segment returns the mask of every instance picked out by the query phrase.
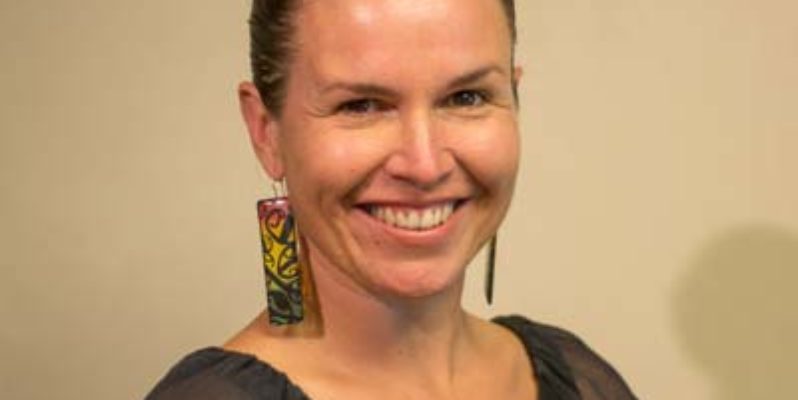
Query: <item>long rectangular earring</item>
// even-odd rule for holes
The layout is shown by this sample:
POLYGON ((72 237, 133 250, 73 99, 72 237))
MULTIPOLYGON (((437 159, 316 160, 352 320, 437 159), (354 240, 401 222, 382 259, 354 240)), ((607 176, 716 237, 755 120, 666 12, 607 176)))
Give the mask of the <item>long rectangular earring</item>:
POLYGON ((275 325, 295 324, 303 320, 304 314, 302 286, 302 274, 298 248, 298 238, 295 219, 291 212, 290 205, 287 197, 282 196, 258 201, 257 206, 263 257, 263 263, 266 280, 267 305, 270 324, 275 325))
POLYGON ((487 302, 490 306, 492 304, 493 296, 493 291, 495 268, 495 262, 497 242, 497 235, 494 235, 491 239, 489 245, 487 257, 486 273, 485 284, 485 294, 487 302))

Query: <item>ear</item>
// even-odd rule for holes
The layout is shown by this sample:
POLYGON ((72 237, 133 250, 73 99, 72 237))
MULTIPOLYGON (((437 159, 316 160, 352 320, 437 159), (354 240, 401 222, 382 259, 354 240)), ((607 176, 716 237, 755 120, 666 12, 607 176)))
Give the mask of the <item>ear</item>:
POLYGON ((519 83, 523 75, 523 67, 519 66, 514 66, 512 76, 513 84, 517 86, 519 83))
POLYGON ((238 95, 241 113, 247 128, 254 151, 266 173, 274 180, 278 180, 284 178, 284 167, 281 155, 279 129, 277 118, 264 106, 256 86, 250 82, 242 82, 238 87, 238 95))
POLYGON ((513 99, 515 99, 515 105, 517 109, 519 104, 518 93, 518 85, 520 81, 521 83, 521 78, 524 74, 524 69, 519 66, 515 66, 513 69, 512 83, 513 87, 513 99))

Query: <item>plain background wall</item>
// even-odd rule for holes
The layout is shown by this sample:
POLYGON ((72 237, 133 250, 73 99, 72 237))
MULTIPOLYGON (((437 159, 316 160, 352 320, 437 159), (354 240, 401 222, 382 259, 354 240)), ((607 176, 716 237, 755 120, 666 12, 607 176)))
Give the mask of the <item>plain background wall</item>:
MULTIPOLYGON (((573 329, 616 365, 643 399, 798 399, 793 375, 798 333, 798 178, 798 4, 785 0, 669 0, 539 1, 519 0, 520 62, 527 68, 522 87, 523 165, 514 206, 501 232, 495 306, 487 309, 482 299, 482 260, 476 260, 468 284, 465 305, 483 315, 516 312, 573 329)), ((248 76, 246 22, 249 1, 128 1, 100 0, 34 2, 2 0, 0 10, 0 399, 140 399, 175 360, 194 348, 222 342, 262 308, 262 277, 253 202, 270 191, 248 147, 234 95, 235 84, 248 76)))

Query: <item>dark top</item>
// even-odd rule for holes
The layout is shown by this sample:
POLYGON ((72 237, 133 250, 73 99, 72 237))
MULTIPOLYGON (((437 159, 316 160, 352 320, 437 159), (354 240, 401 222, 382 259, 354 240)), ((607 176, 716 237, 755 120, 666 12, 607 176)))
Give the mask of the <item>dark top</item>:
MULTIPOLYGON (((559 328, 534 322, 519 316, 496 317, 493 321, 513 331, 522 341, 531 360, 538 388, 538 400, 632 400, 636 399, 620 375, 604 360, 573 334, 559 328)), ((144 400, 310 400, 308 396, 283 373, 253 356, 212 347, 197 351, 189 355, 172 368, 144 400)))

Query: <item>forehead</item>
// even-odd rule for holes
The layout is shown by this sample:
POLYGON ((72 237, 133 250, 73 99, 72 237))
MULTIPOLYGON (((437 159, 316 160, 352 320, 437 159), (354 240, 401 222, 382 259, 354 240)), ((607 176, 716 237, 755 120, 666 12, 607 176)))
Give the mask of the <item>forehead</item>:
POLYGON ((298 59, 312 67, 325 70, 345 69, 349 72, 371 73, 378 71, 388 72, 398 62, 412 61, 415 66, 434 65, 439 69, 447 66, 467 68, 489 61, 510 68, 511 40, 506 17, 499 0, 306 0, 297 15, 296 36, 298 59))

